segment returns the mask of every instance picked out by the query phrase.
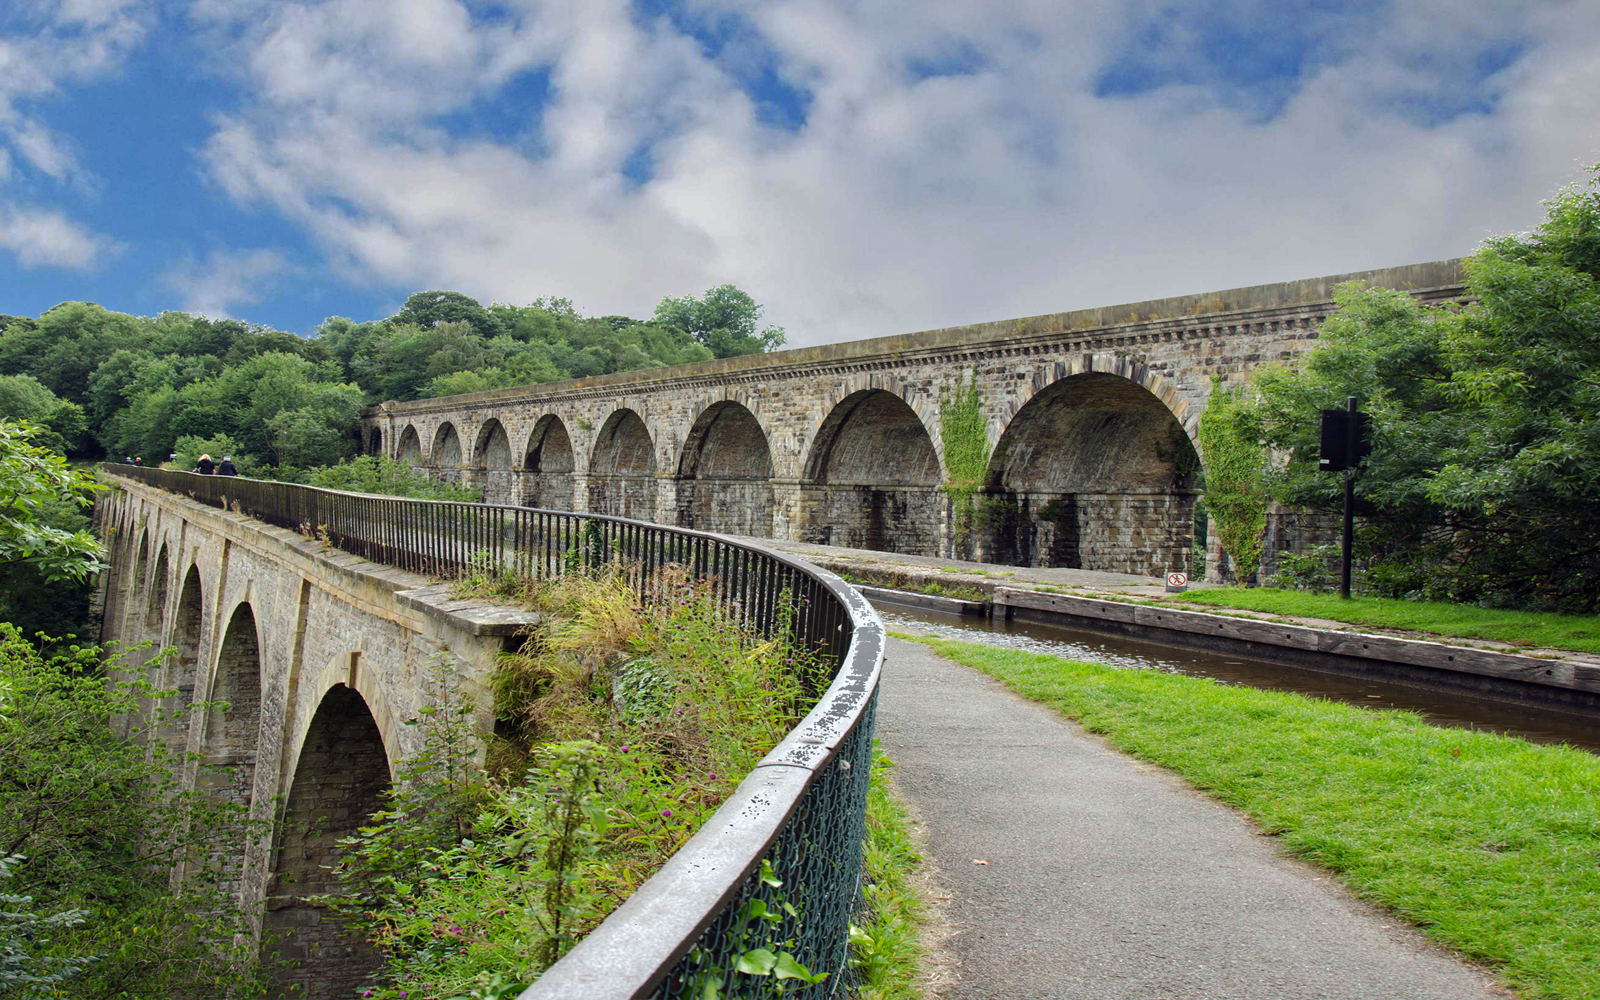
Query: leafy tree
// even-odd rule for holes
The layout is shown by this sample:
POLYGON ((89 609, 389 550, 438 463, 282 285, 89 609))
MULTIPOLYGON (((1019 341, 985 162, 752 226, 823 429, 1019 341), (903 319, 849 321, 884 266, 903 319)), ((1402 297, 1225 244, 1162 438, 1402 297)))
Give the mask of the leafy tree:
POLYGON ((1267 458, 1249 419, 1241 419, 1249 408, 1242 391, 1226 389, 1216 381, 1198 427, 1198 437, 1206 459, 1204 503, 1216 526, 1222 547, 1232 559, 1235 575, 1242 581, 1250 581, 1259 569, 1265 525, 1266 495, 1261 481, 1267 458))
POLYGON ((479 338, 490 339, 505 332, 497 317, 476 300, 462 293, 451 291, 430 290, 412 294, 390 322, 401 325, 412 325, 426 330, 440 324, 466 323, 479 338))
POLYGON ((64 501, 87 507, 93 494, 104 488, 89 475, 71 468, 62 456, 31 443, 34 431, 29 425, 0 420, 0 563, 21 563, 37 567, 49 582, 66 579, 82 580, 99 570, 102 548, 92 534, 85 530, 71 531, 51 525, 48 515, 64 501))
POLYGON ((28 422, 36 428, 35 439, 39 444, 64 454, 81 452, 86 429, 83 409, 76 404, 62 400, 36 379, 28 375, 0 376, 0 418, 28 422))
POLYGON ((655 321, 660 325, 683 331, 708 348, 719 358, 774 350, 785 342, 785 334, 781 327, 769 326, 757 333, 757 325, 762 309, 749 295, 730 283, 707 290, 703 297, 664 298, 655 309, 655 321))
POLYGON ((380 495, 435 500, 475 502, 482 499, 482 492, 476 488, 438 482, 415 470, 409 463, 381 456, 361 456, 345 462, 305 470, 299 479, 305 484, 319 488, 380 495))

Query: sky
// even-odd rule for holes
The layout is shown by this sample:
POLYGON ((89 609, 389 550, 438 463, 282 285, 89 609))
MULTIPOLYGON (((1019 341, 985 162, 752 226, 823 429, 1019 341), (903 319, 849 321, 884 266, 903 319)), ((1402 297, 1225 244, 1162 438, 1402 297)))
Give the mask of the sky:
POLYGON ((419 289, 448 289, 514 305, 562 295, 585 314, 648 317, 658 301, 732 282, 751 294, 796 347, 1461 256, 1489 236, 1532 228, 1546 199, 1600 159, 1600 1, 1480 0, 1192 0, 1188 3, 1018 0, 675 0, 467 3, 450 0, 8 0, 0 6, 0 314, 35 315, 66 299, 147 316, 173 308, 309 334, 327 317, 383 318, 419 289))

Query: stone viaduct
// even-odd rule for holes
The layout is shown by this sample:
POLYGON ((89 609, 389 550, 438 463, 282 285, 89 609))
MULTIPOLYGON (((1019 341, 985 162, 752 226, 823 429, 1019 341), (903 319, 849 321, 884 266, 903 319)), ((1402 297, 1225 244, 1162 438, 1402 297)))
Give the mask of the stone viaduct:
POLYGON ((437 664, 448 665, 478 707, 480 730, 493 731, 491 700, 483 684, 496 656, 527 618, 521 611, 452 601, 426 577, 364 561, 312 539, 121 478, 96 512, 110 553, 110 570, 102 575, 103 638, 127 651, 123 668, 177 694, 161 713, 179 718, 155 730, 173 749, 188 752, 182 784, 237 802, 277 832, 220 859, 244 912, 256 914, 278 953, 301 963, 283 976, 294 997, 352 997, 375 962, 342 936, 338 924, 308 898, 326 890, 335 845, 373 811, 392 778, 392 763, 418 749, 419 730, 406 724, 439 696, 437 664), (226 711, 176 713, 195 702, 227 702, 226 711), (155 650, 171 647, 176 655, 152 659, 155 650))
MULTIPOLYGON (((1333 286, 1350 279, 1408 291, 1428 301, 1463 296, 1461 262, 1452 260, 465 395, 380 405, 363 414, 365 450, 409 461, 438 478, 482 486, 487 501, 627 516, 724 533, 1019 565, 1063 566, 1147 575, 1192 569, 1196 489, 1203 462, 1194 435, 1214 380, 1239 385, 1257 365, 1299 357, 1331 311, 1333 286), (950 500, 947 444, 973 450, 950 416, 975 389, 989 458, 975 502, 962 511, 950 500)), ((1274 528, 1268 551, 1299 546, 1294 531, 1274 528)), ((1213 544, 1207 571, 1214 577, 1221 561, 1213 544)))

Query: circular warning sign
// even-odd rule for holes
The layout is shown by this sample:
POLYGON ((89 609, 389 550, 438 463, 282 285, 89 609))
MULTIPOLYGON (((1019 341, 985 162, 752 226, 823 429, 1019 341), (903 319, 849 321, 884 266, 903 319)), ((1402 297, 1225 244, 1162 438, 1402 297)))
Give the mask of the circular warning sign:
POLYGON ((1179 589, 1186 587, 1188 580, 1186 574, 1179 572, 1173 572, 1168 574, 1167 581, 1168 588, 1179 589))

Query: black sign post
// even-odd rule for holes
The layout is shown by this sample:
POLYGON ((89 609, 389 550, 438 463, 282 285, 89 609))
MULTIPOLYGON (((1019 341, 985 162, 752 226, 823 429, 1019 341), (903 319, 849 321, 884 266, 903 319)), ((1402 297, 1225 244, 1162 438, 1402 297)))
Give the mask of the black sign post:
POLYGON ((1354 482, 1358 465, 1370 452, 1366 431, 1368 420, 1367 415, 1357 412, 1357 397, 1347 397, 1347 410, 1322 410, 1321 447, 1319 469, 1326 471, 1344 471, 1345 484, 1341 579, 1341 598, 1349 599, 1351 587, 1354 498, 1354 482))

